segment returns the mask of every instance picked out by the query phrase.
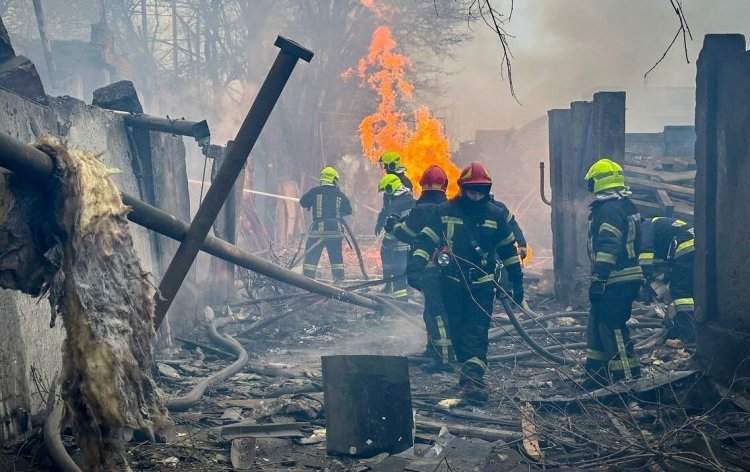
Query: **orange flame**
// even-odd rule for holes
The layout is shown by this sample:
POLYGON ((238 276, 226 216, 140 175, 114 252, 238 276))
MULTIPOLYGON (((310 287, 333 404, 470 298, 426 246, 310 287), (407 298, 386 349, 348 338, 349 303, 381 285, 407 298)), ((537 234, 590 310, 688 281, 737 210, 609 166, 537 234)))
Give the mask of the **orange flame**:
MULTIPOLYGON (((357 72, 364 86, 365 81, 378 95, 379 103, 376 111, 364 118, 359 125, 360 136, 364 154, 375 164, 385 151, 396 151, 401 154, 402 162, 407 168, 407 176, 416 184, 425 170, 432 165, 438 165, 446 171, 450 182, 447 194, 454 195, 458 190, 456 182, 461 170, 450 160, 451 154, 448 138, 443 134, 441 122, 431 114, 430 108, 425 105, 417 107, 413 112, 414 124, 412 128, 407 120, 407 116, 413 113, 404 111, 406 104, 412 108, 412 93, 415 87, 404 76, 413 63, 405 56, 396 52, 396 45, 389 27, 381 26, 374 31, 367 55, 359 61, 357 72)), ((341 74, 345 80, 354 73, 350 70, 341 74)))

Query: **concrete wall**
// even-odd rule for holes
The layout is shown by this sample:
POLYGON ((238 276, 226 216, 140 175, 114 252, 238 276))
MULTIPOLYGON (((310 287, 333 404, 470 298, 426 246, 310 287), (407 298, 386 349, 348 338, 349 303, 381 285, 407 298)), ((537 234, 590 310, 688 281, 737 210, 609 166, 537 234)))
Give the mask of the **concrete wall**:
POLYGON ((665 126, 661 133, 627 133, 625 136, 625 152, 629 155, 659 157, 665 156, 676 157, 685 157, 692 158, 694 154, 694 147, 696 138, 694 126, 681 126, 665 126))
POLYGON ((696 135, 695 155, 697 166, 695 202, 696 251, 695 286, 697 328, 697 357, 706 372, 717 380, 729 386, 737 378, 750 376, 750 280, 750 226, 746 223, 750 210, 750 109, 750 51, 746 51, 745 38, 741 35, 707 35, 697 64, 696 113, 696 135))
POLYGON ((590 264, 587 246, 589 204, 593 197, 588 193, 584 177, 590 165, 600 158, 606 157, 622 163, 624 159, 625 139, 625 92, 598 92, 591 102, 573 102, 569 110, 549 110, 549 146, 552 198, 552 223, 556 297, 565 304, 584 307, 587 303, 586 291, 590 276, 590 264))
MULTIPOLYGON (((0 440, 21 432, 25 421, 23 412, 38 413, 45 397, 32 379, 32 373, 42 381, 46 388, 58 372, 61 364, 61 345, 64 335, 61 319, 56 327, 49 328, 50 309, 46 299, 37 300, 14 291, 0 290, 0 309, 3 327, 0 335, 0 440)), ((0 90, 0 130, 28 143, 43 133, 62 136, 67 140, 69 146, 99 153, 104 164, 122 171, 114 178, 122 191, 139 196, 143 187, 133 169, 134 152, 128 141, 126 130, 120 115, 84 103, 70 97, 50 98, 50 106, 39 105, 7 91, 0 90)), ((185 220, 189 220, 189 207, 184 160, 184 146, 179 138, 152 134, 152 150, 154 157, 154 186, 157 205, 185 220)), ((159 275, 164 258, 160 256, 171 249, 171 243, 157 239, 154 234, 136 225, 130 225, 134 244, 144 270, 159 275)), ((192 321, 195 304, 181 306, 191 317, 180 315, 187 325, 192 321)))

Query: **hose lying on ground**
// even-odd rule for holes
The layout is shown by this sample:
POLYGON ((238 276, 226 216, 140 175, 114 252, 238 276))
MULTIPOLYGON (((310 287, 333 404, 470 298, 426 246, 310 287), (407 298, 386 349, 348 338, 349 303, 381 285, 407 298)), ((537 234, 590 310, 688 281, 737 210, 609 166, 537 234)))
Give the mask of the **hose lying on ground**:
MULTIPOLYGON (((585 332, 588 328, 585 326, 563 326, 565 327, 543 328, 534 328, 528 329, 524 328, 527 334, 557 334, 570 333, 585 332)), ((644 323, 642 323, 630 327, 635 329, 660 328, 664 326, 661 323, 653 322, 644 323)), ((501 329, 490 335, 489 340, 492 341, 512 334, 509 331, 501 329)))
POLYGON ((553 354, 548 350, 537 343, 525 330, 515 315, 509 301, 508 296, 500 299, 501 303, 513 326, 519 334, 533 351, 542 357, 553 362, 563 365, 574 365, 579 363, 578 360, 563 357, 553 354))
POLYGON ((167 407, 169 411, 184 411, 197 403, 200 399, 208 387, 214 386, 224 381, 234 375, 242 371, 249 361, 249 357, 247 352, 240 343, 230 336, 219 334, 217 330, 218 325, 222 326, 232 321, 231 317, 218 320, 214 318, 213 310, 207 307, 205 312, 208 323, 207 328, 208 334, 211 341, 237 355, 237 359, 233 363, 221 370, 199 381, 188 394, 180 397, 172 398, 167 401, 167 407))

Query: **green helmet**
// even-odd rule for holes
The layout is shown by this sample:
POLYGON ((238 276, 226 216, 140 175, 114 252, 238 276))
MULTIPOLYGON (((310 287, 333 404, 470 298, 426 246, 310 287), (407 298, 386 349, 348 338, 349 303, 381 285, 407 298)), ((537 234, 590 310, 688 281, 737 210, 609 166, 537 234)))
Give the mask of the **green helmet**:
POLYGON ((387 174, 382 177, 379 183, 378 188, 378 192, 384 192, 387 194, 393 194, 396 190, 402 186, 401 180, 398 176, 391 174, 387 174))
POLYGON ((320 179, 321 183, 326 184, 336 185, 339 178, 339 174, 335 168, 331 167, 325 167, 320 174, 320 179))
POLYGON ((589 191, 595 194, 608 189, 625 187, 625 179, 623 173, 623 169, 618 163, 607 158, 603 158, 594 163, 587 172, 585 179, 588 183, 589 191))
POLYGON ((394 171, 401 166, 401 157, 399 153, 395 151, 387 151, 379 157, 379 162, 384 165, 387 171, 394 171))

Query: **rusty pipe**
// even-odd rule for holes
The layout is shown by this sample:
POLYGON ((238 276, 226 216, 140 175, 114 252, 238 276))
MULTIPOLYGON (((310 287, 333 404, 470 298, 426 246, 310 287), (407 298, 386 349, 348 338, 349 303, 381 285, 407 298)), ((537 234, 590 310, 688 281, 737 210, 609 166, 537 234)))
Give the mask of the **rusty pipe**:
MULTIPOLYGON (((271 263, 218 238, 209 235, 201 244, 201 250, 216 257, 265 276, 279 280, 304 290, 326 297, 374 310, 380 310, 380 305, 373 301, 358 294, 349 292, 314 280, 271 263)), ((44 182, 54 177, 55 167, 52 158, 45 153, 5 133, 0 132, 0 167, 10 170, 19 176, 35 182, 44 182)), ((132 222, 175 240, 180 241, 186 236, 189 227, 185 222, 126 193, 121 193, 122 202, 133 210, 126 217, 132 222)))
POLYGON ((552 206, 552 202, 546 198, 545 191, 545 165, 543 161, 540 161, 539 166, 540 164, 540 193, 541 199, 547 206, 552 206))
POLYGON ((275 44, 280 50, 231 146, 187 231, 165 273, 159 286, 160 295, 156 302, 155 326, 159 327, 202 245, 245 163, 292 72, 298 60, 302 59, 308 62, 312 59, 314 53, 291 41, 279 36, 275 44))
POLYGON ((157 117, 145 114, 124 114, 123 118, 126 125, 136 128, 140 128, 152 131, 168 133, 173 135, 188 136, 193 137, 197 142, 202 142, 210 138, 210 130, 206 119, 198 122, 189 121, 184 119, 174 119, 157 117))

